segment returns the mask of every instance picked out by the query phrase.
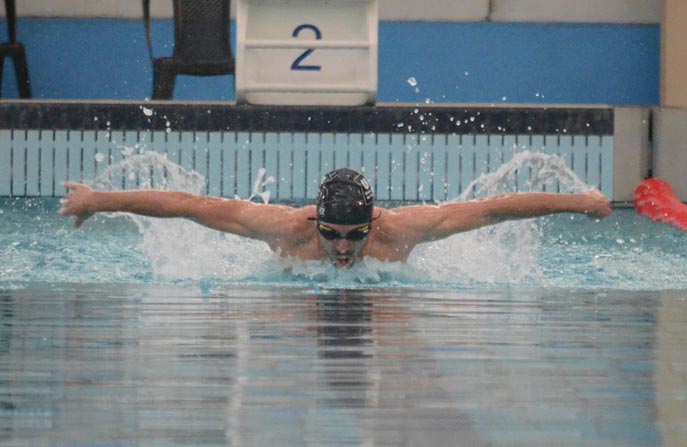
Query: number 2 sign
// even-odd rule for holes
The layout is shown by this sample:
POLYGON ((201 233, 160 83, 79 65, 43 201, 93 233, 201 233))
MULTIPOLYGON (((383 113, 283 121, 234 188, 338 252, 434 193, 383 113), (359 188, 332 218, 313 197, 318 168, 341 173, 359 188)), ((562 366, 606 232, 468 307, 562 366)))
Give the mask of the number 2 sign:
POLYGON ((363 105, 375 103, 377 90, 378 22, 378 0, 236 0, 236 56, 235 91, 237 103, 276 105, 363 105))

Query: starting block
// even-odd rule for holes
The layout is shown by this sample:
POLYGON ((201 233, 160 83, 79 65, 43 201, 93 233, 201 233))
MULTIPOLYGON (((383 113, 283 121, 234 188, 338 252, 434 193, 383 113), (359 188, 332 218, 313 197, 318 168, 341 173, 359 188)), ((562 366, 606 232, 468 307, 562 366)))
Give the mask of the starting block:
POLYGON ((236 70, 236 102, 241 103, 279 105, 362 105, 375 103, 377 88, 378 32, 378 0, 238 0, 236 13, 237 33, 236 70))

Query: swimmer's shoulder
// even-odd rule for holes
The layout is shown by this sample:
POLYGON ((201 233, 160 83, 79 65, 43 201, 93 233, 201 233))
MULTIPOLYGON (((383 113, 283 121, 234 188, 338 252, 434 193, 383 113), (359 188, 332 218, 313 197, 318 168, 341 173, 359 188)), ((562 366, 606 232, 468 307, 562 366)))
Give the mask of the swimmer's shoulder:
MULTIPOLYGON (((287 207, 285 219, 280 224, 290 227, 290 231, 295 235, 300 235, 309 236, 309 230, 313 230, 314 233, 315 226, 314 222, 316 218, 316 207, 313 205, 308 205, 301 207, 287 207)), ((280 222, 274 222, 274 224, 278 224, 280 222)))
POLYGON ((387 238, 393 242, 404 243, 421 239, 426 231, 430 223, 434 221, 438 207, 434 205, 410 205, 388 209, 376 209, 375 216, 379 216, 373 223, 373 228, 377 229, 381 239, 387 238))
POLYGON ((399 223, 411 221, 420 218, 430 212, 437 209, 437 207, 433 205, 409 205, 389 209, 383 208, 375 208, 374 215, 376 220, 389 224, 399 223))
POLYGON ((248 202, 255 206, 263 209, 267 216, 281 214, 287 217, 296 219, 299 218, 316 217, 316 207, 313 205, 308 205, 300 207, 296 207, 284 204, 269 204, 248 202))

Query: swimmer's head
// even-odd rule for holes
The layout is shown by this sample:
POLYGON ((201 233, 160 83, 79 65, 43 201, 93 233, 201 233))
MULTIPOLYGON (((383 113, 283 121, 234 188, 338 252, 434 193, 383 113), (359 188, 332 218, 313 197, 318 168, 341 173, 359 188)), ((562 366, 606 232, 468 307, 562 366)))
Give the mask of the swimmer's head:
POLYGON ((327 173, 320 187, 317 202, 317 220, 333 224, 344 225, 354 225, 372 222, 373 204, 373 191, 367 179, 361 174, 349 168, 343 168, 327 173))
POLYGON ((373 208, 373 192, 368 182, 362 174, 347 168, 336 170, 327 174, 320 187, 317 203, 317 217, 310 218, 317 221, 320 245, 336 268, 349 268, 357 262, 366 244, 371 227, 373 208))

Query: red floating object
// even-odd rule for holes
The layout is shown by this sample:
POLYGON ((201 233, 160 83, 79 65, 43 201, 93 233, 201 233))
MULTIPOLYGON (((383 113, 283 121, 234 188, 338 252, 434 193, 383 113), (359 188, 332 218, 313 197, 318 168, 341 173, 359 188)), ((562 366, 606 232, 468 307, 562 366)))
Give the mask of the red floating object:
POLYGON ((640 183, 634 193, 634 198, 633 202, 635 210, 641 215, 647 216, 650 220, 658 222, 664 222, 674 227, 687 232, 687 206, 680 201, 672 188, 666 181, 656 178, 650 178, 640 183))

